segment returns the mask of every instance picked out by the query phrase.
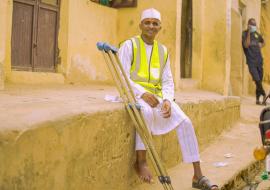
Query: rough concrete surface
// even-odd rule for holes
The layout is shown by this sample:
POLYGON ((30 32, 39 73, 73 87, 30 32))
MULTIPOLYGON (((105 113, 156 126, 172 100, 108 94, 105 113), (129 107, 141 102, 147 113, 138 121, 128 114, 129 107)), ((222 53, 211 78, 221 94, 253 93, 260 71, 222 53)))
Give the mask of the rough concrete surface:
MULTIPOLYGON (((16 189, 29 190, 35 189, 50 190, 75 190, 80 189, 103 190, 124 190, 136 188, 139 183, 132 166, 134 162, 134 137, 135 131, 125 110, 123 104, 107 102, 103 99, 106 94, 117 94, 113 87, 103 86, 20 86, 7 86, 0 94, 0 190, 16 189)), ((198 91, 176 93, 176 101, 190 117, 194 124, 200 146, 204 148, 223 131, 230 128, 240 115, 239 98, 235 97, 224 97, 214 93, 198 91)), ((181 158, 175 132, 154 138, 157 150, 166 166, 170 168, 181 162, 181 158)))
POLYGON ((257 188, 257 190, 270 190, 270 180, 266 181, 261 182, 257 188))
MULTIPOLYGON (((254 163, 255 161, 253 157, 253 150, 256 146, 260 146, 261 144, 260 136, 258 126, 259 116, 263 106, 256 106, 254 103, 254 98, 242 98, 241 111, 241 118, 237 124, 230 130, 225 132, 213 143, 204 150, 201 154, 202 166, 204 175, 208 176, 211 180, 219 185, 224 190, 236 190, 245 185, 239 174, 243 169, 248 167, 254 163), (224 167, 215 167, 213 163, 220 162, 227 163, 228 165, 224 167), (223 156, 229 153, 233 156, 230 159, 223 156)), ((169 170, 175 190, 176 189, 186 190, 191 189, 191 182, 193 171, 191 164, 181 163, 169 170)), ((139 187, 132 189, 135 190, 161 190, 162 186, 156 180, 154 185, 149 185, 143 184, 139 187)), ((248 169, 251 171, 256 171, 255 164, 254 167, 248 169)))

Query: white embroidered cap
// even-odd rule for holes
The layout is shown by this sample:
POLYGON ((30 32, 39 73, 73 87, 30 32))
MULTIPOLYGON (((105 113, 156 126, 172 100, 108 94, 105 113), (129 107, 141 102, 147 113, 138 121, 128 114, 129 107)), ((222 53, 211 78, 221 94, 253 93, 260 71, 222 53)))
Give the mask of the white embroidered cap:
POLYGON ((160 22, 161 20, 161 16, 160 12, 153 8, 149 8, 151 9, 147 9, 143 11, 141 17, 141 21, 147 18, 154 18, 159 20, 160 22))

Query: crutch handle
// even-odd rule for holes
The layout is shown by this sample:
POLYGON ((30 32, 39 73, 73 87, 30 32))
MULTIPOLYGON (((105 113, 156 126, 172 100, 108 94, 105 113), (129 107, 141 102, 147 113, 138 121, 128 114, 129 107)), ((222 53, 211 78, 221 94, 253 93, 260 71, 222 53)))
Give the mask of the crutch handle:
POLYGON ((104 49, 104 42, 97 42, 97 45, 96 43, 98 50, 103 51, 104 49))
POLYGON ((112 51, 113 53, 117 53, 118 51, 119 50, 115 47, 109 44, 102 42, 97 42, 97 48, 101 51, 107 51, 105 52, 112 51))

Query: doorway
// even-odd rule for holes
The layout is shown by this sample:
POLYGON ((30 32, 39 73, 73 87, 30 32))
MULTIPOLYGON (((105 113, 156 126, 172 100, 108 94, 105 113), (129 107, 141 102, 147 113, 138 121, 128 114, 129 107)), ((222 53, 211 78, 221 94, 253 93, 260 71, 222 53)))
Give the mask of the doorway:
POLYGON ((183 0, 182 3, 182 8, 181 27, 181 62, 180 66, 181 70, 181 78, 191 78, 192 76, 192 0, 183 0))
POLYGON ((12 36, 11 43, 12 48, 11 59, 12 64, 11 65, 13 70, 17 70, 43 72, 56 72, 56 64, 58 55, 57 46, 59 16, 60 0, 13 0, 12 36))

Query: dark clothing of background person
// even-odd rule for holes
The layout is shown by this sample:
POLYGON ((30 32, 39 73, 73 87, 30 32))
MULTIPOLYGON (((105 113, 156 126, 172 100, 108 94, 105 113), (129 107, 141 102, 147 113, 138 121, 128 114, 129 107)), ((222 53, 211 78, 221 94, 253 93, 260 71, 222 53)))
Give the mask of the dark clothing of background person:
POLYGON ((260 48, 259 43, 264 43, 264 41, 261 35, 257 32, 250 33, 250 45, 247 49, 244 44, 247 37, 248 32, 247 30, 243 32, 242 37, 242 44, 243 48, 246 58, 246 62, 248 66, 249 70, 250 73, 256 85, 256 99, 258 100, 260 96, 260 95, 265 96, 265 92, 262 85, 263 73, 263 59, 261 51, 261 46, 260 48))

